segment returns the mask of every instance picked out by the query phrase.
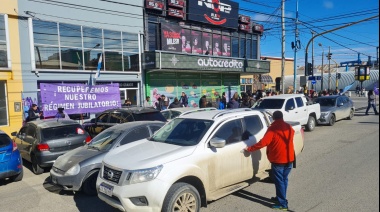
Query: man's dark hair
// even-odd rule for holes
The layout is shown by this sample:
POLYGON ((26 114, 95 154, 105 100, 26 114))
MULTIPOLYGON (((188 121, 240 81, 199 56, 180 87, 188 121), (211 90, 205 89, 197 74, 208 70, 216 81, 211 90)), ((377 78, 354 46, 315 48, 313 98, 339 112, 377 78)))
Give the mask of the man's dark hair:
POLYGON ((283 113, 280 111, 275 111, 273 114, 273 119, 276 120, 283 119, 283 113))
POLYGON ((37 106, 37 104, 32 104, 32 108, 33 107, 37 106))

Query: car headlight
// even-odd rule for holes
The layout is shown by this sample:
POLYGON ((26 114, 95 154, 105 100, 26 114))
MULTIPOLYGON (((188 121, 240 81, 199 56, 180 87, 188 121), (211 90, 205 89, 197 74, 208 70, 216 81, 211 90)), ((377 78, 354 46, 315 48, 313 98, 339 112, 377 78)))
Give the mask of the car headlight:
POLYGON ((325 112, 321 113, 321 118, 324 118, 328 116, 330 112, 325 112))
POLYGON ((67 171, 66 171, 64 175, 77 175, 80 171, 80 166, 81 165, 77 164, 76 165, 72 167, 67 171))
POLYGON ((162 169, 164 167, 161 165, 159 166, 147 169, 136 170, 132 171, 129 181, 130 184, 138 183, 150 181, 156 178, 162 169))

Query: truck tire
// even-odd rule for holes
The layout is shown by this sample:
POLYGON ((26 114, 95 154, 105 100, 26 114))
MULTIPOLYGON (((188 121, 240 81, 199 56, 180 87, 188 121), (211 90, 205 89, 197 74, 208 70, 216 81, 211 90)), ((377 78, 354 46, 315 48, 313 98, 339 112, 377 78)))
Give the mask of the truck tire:
POLYGON ((196 188, 189 184, 185 183, 176 183, 171 186, 165 198, 162 209, 162 212, 186 211, 198 212, 200 209, 201 202, 199 193, 196 188))
POLYGON ((335 116, 336 115, 332 114, 329 120, 329 126, 333 126, 335 124, 336 118, 335 120, 335 116))
POLYGON ((316 121, 314 117, 313 116, 309 116, 307 123, 305 128, 306 128, 307 131, 312 131, 314 130, 316 125, 316 121))

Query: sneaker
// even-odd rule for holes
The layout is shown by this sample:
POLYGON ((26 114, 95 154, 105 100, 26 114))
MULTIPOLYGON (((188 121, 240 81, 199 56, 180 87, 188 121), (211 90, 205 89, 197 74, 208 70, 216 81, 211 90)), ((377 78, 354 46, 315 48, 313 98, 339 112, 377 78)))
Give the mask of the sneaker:
POLYGON ((276 198, 278 197, 272 197, 271 196, 270 201, 275 203, 279 203, 278 199, 276 198))
POLYGON ((277 210, 289 211, 288 210, 288 208, 287 207, 283 207, 279 205, 274 205, 273 204, 272 209, 277 210))

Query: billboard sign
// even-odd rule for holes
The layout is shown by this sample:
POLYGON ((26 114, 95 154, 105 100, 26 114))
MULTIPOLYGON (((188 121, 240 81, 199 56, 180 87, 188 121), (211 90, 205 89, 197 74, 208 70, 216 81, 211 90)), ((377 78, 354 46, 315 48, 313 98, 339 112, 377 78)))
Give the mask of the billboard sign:
POLYGON ((184 8, 185 4, 185 0, 168 0, 168 5, 171 6, 180 8, 184 8))
POLYGON ((178 9, 169 7, 168 10, 168 16, 176 17, 179 18, 183 19, 184 17, 184 11, 182 9, 178 9))
POLYGON ((239 8, 239 4, 235 2, 228 0, 193 0, 188 2, 188 9, 187 7, 188 15, 188 19, 194 21, 206 23, 216 26, 232 28, 237 28, 238 24, 239 14, 238 15, 239 8))
POLYGON ((94 113, 101 112, 108 109, 121 108, 119 85, 118 83, 111 84, 97 85, 72 84, 70 83, 65 84, 57 83, 40 83, 41 100, 43 111, 45 116, 55 116, 59 107, 63 108, 69 114, 94 113))
POLYGON ((164 2, 163 2, 160 0, 146 0, 145 3, 146 1, 146 5, 145 7, 149 9, 160 10, 158 11, 163 11, 165 8, 164 2))
POLYGON ((181 35, 181 27, 177 25, 169 23, 163 23, 165 22, 161 23, 161 40, 162 50, 167 51, 181 52, 182 51, 181 46, 181 39, 180 41, 181 35))

